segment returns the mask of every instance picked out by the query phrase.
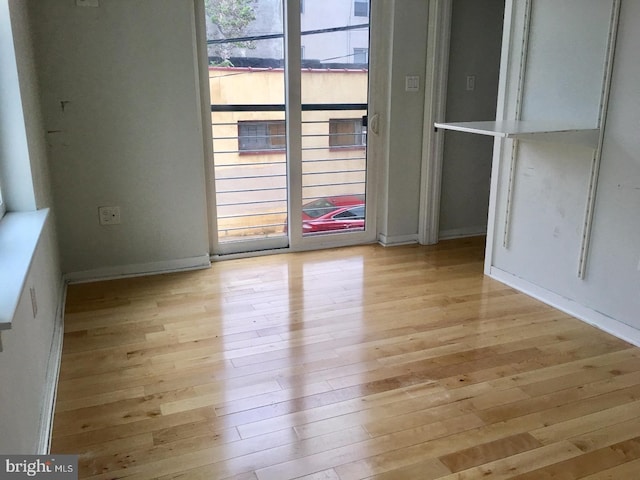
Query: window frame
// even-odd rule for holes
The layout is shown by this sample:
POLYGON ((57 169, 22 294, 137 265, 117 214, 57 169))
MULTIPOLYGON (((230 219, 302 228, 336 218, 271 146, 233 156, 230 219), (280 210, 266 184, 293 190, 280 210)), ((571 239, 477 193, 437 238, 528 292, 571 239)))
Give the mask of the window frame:
POLYGON ((237 130, 238 152, 241 155, 253 155, 277 153, 286 153, 286 127, 285 120, 278 119, 276 120, 237 120, 237 130), (264 134, 248 135, 240 130, 252 127, 265 127, 264 134), (262 138, 264 142, 252 148, 245 143, 262 138), (272 126, 279 130, 274 134, 269 131, 272 126), (273 143, 274 138, 280 138, 282 143, 273 143))

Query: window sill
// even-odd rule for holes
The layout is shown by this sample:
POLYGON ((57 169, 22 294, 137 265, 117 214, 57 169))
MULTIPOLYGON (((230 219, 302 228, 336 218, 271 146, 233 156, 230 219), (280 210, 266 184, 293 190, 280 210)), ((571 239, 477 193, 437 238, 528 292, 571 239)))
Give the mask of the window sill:
POLYGON ((0 221, 0 331, 10 328, 24 287, 35 252, 49 212, 48 208, 39 211, 25 212, 8 212, 0 221))

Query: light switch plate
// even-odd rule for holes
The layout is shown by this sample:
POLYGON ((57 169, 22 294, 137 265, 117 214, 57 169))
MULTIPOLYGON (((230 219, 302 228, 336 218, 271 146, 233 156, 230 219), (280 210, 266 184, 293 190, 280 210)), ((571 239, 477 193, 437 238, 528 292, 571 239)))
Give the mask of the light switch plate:
POLYGON ((408 92, 415 92, 419 91, 419 76, 406 76, 405 79, 405 91, 408 92))

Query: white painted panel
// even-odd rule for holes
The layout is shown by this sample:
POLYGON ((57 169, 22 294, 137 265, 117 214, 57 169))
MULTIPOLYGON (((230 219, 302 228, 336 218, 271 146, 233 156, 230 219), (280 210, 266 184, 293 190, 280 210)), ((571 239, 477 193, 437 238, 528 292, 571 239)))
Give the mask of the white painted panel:
POLYGON ((590 122, 594 128, 597 123, 608 38, 612 0, 532 0, 532 11, 525 79, 522 120, 548 120, 574 122, 590 122))
MULTIPOLYGON (((543 285, 549 290, 567 292, 578 283, 577 270, 592 154, 592 150, 584 147, 530 142, 521 142, 516 166, 508 249, 500 247, 496 251, 496 265, 535 284, 543 285)), ((501 239, 505 226, 503 213, 498 229, 501 239)))
POLYGON ((412 236, 417 235, 420 198, 420 174, 422 155, 422 142, 424 95, 424 81, 417 92, 405 92, 405 75, 423 75, 426 68, 426 45, 428 18, 428 2, 420 0, 404 0, 400 2, 394 2, 392 50, 390 60, 391 75, 390 96, 390 109, 388 115, 389 140, 388 175, 382 179, 386 184, 388 195, 387 217, 380 222, 380 233, 387 238, 412 236))
POLYGON ((52 379, 47 378, 47 373, 57 370, 49 366, 54 331, 61 321, 62 282, 58 267, 54 232, 52 223, 48 222, 38 245, 33 262, 18 304, 12 328, 2 332, 3 350, 0 354, 0 402, 2 406, 0 412, 0 453, 20 452, 24 454, 47 453, 41 450, 41 433, 46 433, 50 419, 45 416, 50 412, 51 405, 44 404, 53 398, 50 389, 55 387, 52 379), (30 289, 34 289, 37 305, 37 313, 34 318, 30 289))
POLYGON ((581 302, 640 330, 640 134, 640 90, 637 85, 640 78, 640 2, 627 0, 622 2, 622 6, 616 54, 597 196, 590 257, 586 273, 586 288, 578 293, 581 302))
MULTIPOLYGON (((640 91, 637 86, 640 75, 640 55, 637 48, 640 42, 640 2, 623 0, 606 122, 590 249, 584 279, 578 278, 577 269, 587 196, 587 185, 592 152, 583 147, 522 142, 516 154, 511 222, 506 221, 511 140, 503 142, 493 194, 496 200, 491 272, 499 271, 519 284, 533 288, 541 299, 555 305, 573 305, 571 311, 606 330, 637 341, 638 336, 628 326, 640 331, 640 147, 640 91), (508 248, 502 247, 502 236, 506 225, 511 229, 508 248)), ((559 1, 534 0, 529 60, 524 95, 524 120, 596 120, 600 102, 604 60, 606 55, 606 32, 609 27, 612 2, 563 0, 559 1)), ((507 84, 501 92, 506 106, 505 116, 511 119, 515 108, 513 89, 517 81, 511 68, 507 84)), ((509 48, 516 53, 521 44, 516 33, 509 48)), ((524 1, 514 0, 521 15, 524 1)))

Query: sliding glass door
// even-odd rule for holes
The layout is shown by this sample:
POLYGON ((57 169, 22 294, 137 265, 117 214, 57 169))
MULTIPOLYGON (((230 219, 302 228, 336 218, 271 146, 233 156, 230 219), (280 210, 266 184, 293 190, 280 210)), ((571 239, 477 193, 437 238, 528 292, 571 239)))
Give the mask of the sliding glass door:
POLYGON ((368 1, 314 0, 204 0, 207 14, 207 33, 215 186, 214 205, 217 239, 214 253, 223 254, 291 247, 295 249, 312 248, 316 245, 360 243, 367 233, 367 102, 370 6, 368 1))

